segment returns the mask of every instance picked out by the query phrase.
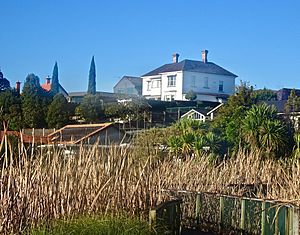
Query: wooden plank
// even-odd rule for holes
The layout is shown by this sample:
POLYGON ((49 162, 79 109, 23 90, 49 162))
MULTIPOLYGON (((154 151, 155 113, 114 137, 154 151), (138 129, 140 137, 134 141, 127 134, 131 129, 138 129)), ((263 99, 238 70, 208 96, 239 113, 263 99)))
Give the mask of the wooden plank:
POLYGON ((264 235, 266 234, 266 202, 262 202, 261 211, 262 211, 261 214, 261 234, 264 235))
POLYGON ((243 199, 241 201, 241 214, 240 227, 241 231, 242 229, 242 235, 245 230, 245 222, 246 206, 246 201, 247 200, 243 199))
POLYGON ((195 218, 197 222, 198 225, 200 221, 201 211, 201 194, 197 194, 196 197, 196 205, 195 214, 195 218))

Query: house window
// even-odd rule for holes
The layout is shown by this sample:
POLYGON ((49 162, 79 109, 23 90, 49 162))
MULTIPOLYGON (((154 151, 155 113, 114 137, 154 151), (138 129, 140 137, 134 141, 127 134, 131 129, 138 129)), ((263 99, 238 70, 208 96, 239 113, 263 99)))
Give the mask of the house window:
POLYGON ((168 76, 168 87, 175 87, 176 85, 176 75, 171 75, 173 76, 168 76))
POLYGON ((165 99, 163 100, 167 101, 171 101, 175 100, 175 95, 165 95, 165 99))
POLYGON ((150 91, 151 89, 151 81, 147 81, 147 91, 150 91))
POLYGON ((208 85, 208 78, 206 78, 208 77, 204 78, 204 84, 203 88, 209 89, 207 88, 209 88, 208 85))
POLYGON ((219 81, 219 92, 223 92, 223 87, 224 89, 223 84, 224 86, 223 82, 224 83, 223 81, 219 81))
POLYGON ((191 79, 191 85, 192 87, 196 87, 196 81, 195 76, 192 76, 191 79))
POLYGON ((152 88, 160 88, 160 80, 153 80, 152 83, 152 88))

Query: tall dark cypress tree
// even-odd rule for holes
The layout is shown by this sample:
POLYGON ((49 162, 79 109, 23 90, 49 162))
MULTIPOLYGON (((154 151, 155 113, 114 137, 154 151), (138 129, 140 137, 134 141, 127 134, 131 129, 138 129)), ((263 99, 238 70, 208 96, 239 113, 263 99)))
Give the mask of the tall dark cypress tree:
POLYGON ((59 93, 59 87, 58 72, 58 66, 56 61, 53 69, 52 80, 51 89, 51 93, 54 95, 55 95, 59 93))
POLYGON ((94 57, 93 55, 92 59, 89 72, 89 76, 88 89, 88 94, 94 94, 92 95, 96 94, 96 71, 95 66, 94 57))

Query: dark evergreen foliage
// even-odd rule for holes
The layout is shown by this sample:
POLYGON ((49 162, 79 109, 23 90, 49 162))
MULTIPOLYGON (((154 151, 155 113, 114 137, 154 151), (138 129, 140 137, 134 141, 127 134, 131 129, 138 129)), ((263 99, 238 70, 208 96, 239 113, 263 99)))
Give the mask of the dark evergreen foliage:
POLYGON ((53 69, 52 80, 51 89, 51 93, 54 95, 55 95, 59 93, 59 86, 58 71, 58 66, 56 61, 53 69))
POLYGON ((10 88, 10 83, 7 79, 3 77, 3 74, 0 70, 0 91, 2 91, 10 88))
POLYGON ((69 122, 69 111, 68 102, 65 97, 61 94, 57 94, 53 99, 49 107, 47 115, 47 119, 48 127, 53 128, 60 128, 68 124, 69 122))
POLYGON ((103 102, 100 96, 98 95, 93 95, 89 94, 87 95, 86 95, 81 103, 77 108, 77 115, 82 117, 87 123, 96 123, 100 121, 101 115, 103 115, 103 102))
POLYGON ((2 123, 4 122, 9 125, 8 126, 9 130, 14 130, 19 131, 22 127, 22 118, 21 99, 19 93, 14 89, 7 89, 7 90, 0 92, 0 120, 1 124, 0 126, 2 129, 2 123))
POLYGON ((90 94, 95 95, 96 93, 96 71, 95 66, 94 57, 93 55, 92 59, 89 72, 88 90, 88 92, 87 90, 88 94, 90 94))
POLYGON ((40 85, 39 79, 35 74, 30 74, 26 77, 26 81, 24 84, 23 91, 21 96, 22 102, 22 106, 24 121, 24 126, 30 128, 41 128, 46 127, 46 116, 48 109, 50 103, 52 98, 51 95, 43 90, 40 85))

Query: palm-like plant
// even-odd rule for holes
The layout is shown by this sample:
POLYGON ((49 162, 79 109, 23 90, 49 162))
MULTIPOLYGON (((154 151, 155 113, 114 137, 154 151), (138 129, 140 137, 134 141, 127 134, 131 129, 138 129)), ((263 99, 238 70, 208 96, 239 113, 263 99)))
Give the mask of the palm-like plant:
POLYGON ((170 152, 175 153, 176 158, 179 155, 182 148, 182 141, 180 137, 175 136, 171 136, 168 140, 167 143, 170 148, 170 152))
POLYGON ((209 146, 210 152, 217 153, 220 147, 220 139, 212 132, 208 132, 205 137, 206 137, 207 144, 208 148, 209 146))
POLYGON ((251 109, 246 112, 246 116, 242 124, 242 135, 245 142, 250 145, 251 148, 264 149, 267 153, 276 152, 279 150, 280 146, 284 145, 286 141, 286 136, 285 138, 286 130, 285 125, 278 119, 276 110, 274 107, 264 104, 260 105, 253 105, 251 109))
POLYGON ((193 148, 193 144, 195 139, 195 135, 193 133, 189 132, 187 133, 186 133, 181 136, 182 146, 182 153, 189 154, 193 148))
POLYGON ((205 136, 203 135, 199 135, 197 136, 196 136, 193 144, 193 148, 194 152, 196 155, 196 156, 200 157, 204 155, 205 153, 205 148, 207 145, 207 140, 205 136))
POLYGON ((285 143, 285 135, 286 137, 285 127, 281 121, 277 120, 266 120, 262 125, 260 128, 260 141, 263 148, 266 149, 267 153, 271 153, 273 151, 278 151, 280 147, 284 145, 285 143))

